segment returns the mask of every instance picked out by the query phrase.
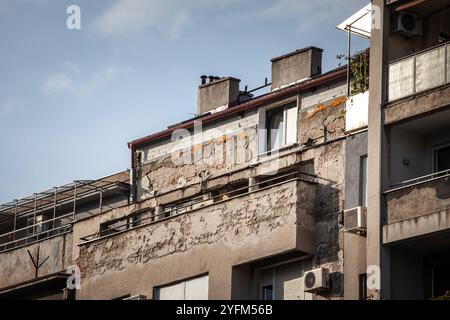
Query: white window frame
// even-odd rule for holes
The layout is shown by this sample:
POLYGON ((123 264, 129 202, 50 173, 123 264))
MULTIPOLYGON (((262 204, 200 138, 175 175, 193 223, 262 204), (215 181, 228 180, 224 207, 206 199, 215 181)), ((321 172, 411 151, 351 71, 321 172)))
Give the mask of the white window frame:
POLYGON ((258 148, 260 156, 278 152, 279 151, 293 146, 298 143, 298 116, 299 106, 298 97, 282 100, 276 104, 265 107, 259 108, 258 143, 258 148), (269 131, 267 118, 270 111, 276 110, 277 109, 283 109, 283 140, 279 148, 272 150, 268 150, 269 140, 268 142, 269 131), (294 120, 289 114, 289 110, 295 115, 294 120), (288 135, 290 131, 294 131, 290 140, 288 135), (294 121, 293 126, 289 127, 289 124, 293 125, 289 120, 294 121))
MULTIPOLYGON (((305 255, 307 256, 292 259, 284 261, 278 263, 270 264, 266 266, 255 269, 255 271, 257 274, 257 285, 256 287, 258 291, 258 296, 260 300, 263 300, 263 289, 265 286, 272 285, 272 299, 275 300, 277 295, 276 290, 276 276, 275 271, 277 267, 285 266, 285 265, 297 262, 304 262, 312 259, 312 255, 305 255), (264 283, 261 281, 261 273, 269 269, 272 273, 272 281, 264 283)), ((307 301, 312 299, 307 295, 311 295, 305 292, 306 296, 305 297, 307 301)), ((305 273, 309 270, 303 269, 304 273, 305 273)), ((303 275, 302 279, 305 277, 303 275)))
POLYGON ((154 288, 154 296, 156 300, 160 300, 160 295, 161 289, 173 287, 181 285, 182 287, 182 291, 183 299, 181 300, 186 300, 186 287, 189 282, 193 282, 193 281, 202 279, 206 279, 207 286, 206 288, 207 290, 206 295, 209 296, 209 274, 205 274, 198 276, 189 278, 176 282, 160 286, 154 288))

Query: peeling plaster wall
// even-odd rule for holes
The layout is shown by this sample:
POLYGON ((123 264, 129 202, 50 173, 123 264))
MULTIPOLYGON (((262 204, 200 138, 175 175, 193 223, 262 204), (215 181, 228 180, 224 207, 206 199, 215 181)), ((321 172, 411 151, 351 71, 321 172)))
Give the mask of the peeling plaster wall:
MULTIPOLYGON (((104 298, 113 298, 128 294, 142 294, 152 297, 153 287, 209 272, 210 299, 229 299, 231 295, 232 267, 259 259, 264 259, 293 249, 313 253, 313 267, 323 266, 331 270, 331 291, 316 298, 342 299, 343 295, 343 260, 344 240, 343 227, 338 223, 344 195, 345 143, 345 103, 337 103, 342 88, 336 85, 322 91, 322 96, 316 100, 311 96, 305 98, 309 103, 299 107, 298 138, 300 146, 312 139, 315 144, 310 148, 285 155, 273 160, 282 168, 304 163, 302 171, 317 175, 321 178, 312 190, 307 183, 296 192, 289 189, 271 188, 179 216, 102 240, 81 246, 80 254, 74 248, 74 255, 83 271, 83 288, 78 295, 81 299, 104 298), (295 226, 295 217, 301 221, 300 225, 295 226)), ((148 181, 138 178, 141 201, 131 207, 123 207, 74 225, 74 238, 97 232, 100 223, 124 216, 135 210, 186 197, 200 192, 200 182, 204 182, 207 189, 221 186, 259 174, 264 165, 258 164, 253 168, 249 167, 252 156, 257 154, 257 133, 258 117, 256 112, 222 122, 216 126, 236 130, 234 135, 248 137, 246 148, 251 151, 251 157, 243 160, 242 167, 200 161, 196 163, 177 166, 172 162, 173 150, 166 140, 142 149, 144 162, 139 176, 149 176, 148 181), (143 189, 157 190, 161 195, 144 194, 143 189), (180 189, 180 179, 186 184, 197 183, 180 189)), ((224 137, 219 134, 211 140, 202 141, 201 147, 188 150, 194 154, 200 150, 208 149, 206 154, 215 154, 216 145, 233 135, 224 137)))
MULTIPOLYGON (((201 274, 207 272, 211 273, 209 299, 229 299, 231 294, 231 266, 297 249, 297 243, 312 243, 313 224, 315 193, 316 185, 296 180, 204 208, 164 221, 159 222, 81 246, 81 252, 77 261, 83 275, 82 289, 79 293, 79 298, 111 298, 128 294, 144 294, 151 298, 153 287, 201 274)), ((80 223, 79 229, 92 222, 87 220, 80 223)))
POLYGON ((231 118, 223 121, 213 127, 204 127, 202 133, 193 133, 190 139, 184 138, 180 141, 164 140, 154 145, 150 145, 139 150, 143 155, 143 164, 138 173, 138 199, 145 199, 151 196, 152 190, 161 193, 166 192, 187 184, 200 183, 211 175, 226 171, 255 161, 258 153, 257 136, 258 115, 256 111, 250 111, 244 115, 231 118))
POLYGON ((397 102, 390 103, 384 110, 384 124, 393 124, 428 112, 435 111, 450 105, 450 86, 449 84, 433 89, 432 89, 401 100, 397 102))
MULTIPOLYGON (((256 109, 202 128, 202 134, 192 130, 188 133, 191 139, 183 139, 179 141, 173 141, 166 139, 148 145, 136 150, 142 154, 142 165, 137 171, 137 191, 139 200, 149 199, 155 192, 162 193, 178 188, 187 184, 201 183, 211 176, 216 175, 257 162, 259 153, 258 142, 259 117, 256 109)), ((337 82, 308 93, 300 95, 299 103, 298 128, 298 141, 300 145, 304 144, 311 138, 321 142, 345 134, 345 103, 337 103, 345 94, 346 87, 345 83, 337 82)), ((268 104, 265 108, 271 108, 268 104)), ((278 105, 277 101, 274 105, 278 105)), ((188 134, 187 130, 184 134, 188 134)))
MULTIPOLYGON (((310 171, 320 177, 317 189, 315 224, 315 254, 313 258, 313 266, 322 266, 330 269, 331 292, 323 296, 330 298, 342 298, 344 287, 343 276, 344 240, 343 226, 339 222, 339 213, 343 210, 345 167, 345 140, 339 140, 310 149, 302 154, 302 161, 311 161, 312 165, 310 171)), ((299 117, 300 143, 305 143, 310 139, 316 140, 318 144, 345 136, 345 103, 336 105, 332 103, 337 99, 333 98, 322 103, 302 110, 299 117)))
POLYGON ((43 264, 38 273, 38 277, 40 277, 67 270, 65 269, 72 264, 72 234, 65 234, 14 250, 6 252, 0 254, 0 268, 1 272, 0 281, 0 288, 2 288, 30 280, 35 279, 35 268, 28 253, 28 249, 36 260, 38 247, 40 247, 40 262, 42 262, 48 257, 49 259, 43 264))
POLYGON ((418 217, 447 210, 450 206, 450 188, 449 183, 445 180, 439 180, 408 188, 390 193, 387 196, 387 201, 388 213, 387 222, 389 224, 404 220, 418 217))

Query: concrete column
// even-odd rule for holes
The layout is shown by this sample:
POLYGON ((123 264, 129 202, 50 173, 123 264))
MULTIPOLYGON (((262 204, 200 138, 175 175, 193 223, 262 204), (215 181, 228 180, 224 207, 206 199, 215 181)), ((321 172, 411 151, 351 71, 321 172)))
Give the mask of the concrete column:
POLYGON ((250 178, 249 179, 249 192, 251 192, 255 191, 259 189, 259 186, 256 184, 258 183, 256 178, 252 177, 250 178))
POLYGON ((390 295, 389 267, 388 252, 382 246, 382 226, 384 215, 382 191, 388 183, 387 175, 388 171, 387 160, 387 144, 385 131, 383 125, 383 110, 385 98, 385 87, 384 89, 385 77, 386 53, 387 51, 385 39, 389 36, 389 14, 386 8, 384 0, 373 0, 371 5, 376 6, 381 9, 373 11, 381 14, 381 29, 372 29, 371 42, 370 71, 370 92, 368 128, 368 194, 367 233, 367 266, 370 271, 381 270, 378 278, 376 273, 368 272, 368 286, 372 284, 372 280, 381 284, 381 288, 372 288, 368 287, 368 294, 369 299, 389 299, 390 295))
POLYGON ((165 217, 163 215, 164 211, 164 207, 160 205, 155 208, 155 220, 157 221, 162 219, 163 218, 165 217))

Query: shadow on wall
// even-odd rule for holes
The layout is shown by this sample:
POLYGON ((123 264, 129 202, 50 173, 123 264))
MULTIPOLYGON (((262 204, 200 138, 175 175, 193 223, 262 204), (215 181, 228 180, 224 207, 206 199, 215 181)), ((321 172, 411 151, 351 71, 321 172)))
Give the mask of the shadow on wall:
MULTIPOLYGON (((343 249, 343 229, 340 223, 341 215, 342 210, 340 200, 341 193, 336 182, 328 180, 318 177, 315 217, 314 215, 316 249, 313 261, 313 266, 323 266, 329 268, 330 272, 330 296, 338 296, 342 294, 343 290, 343 283, 342 262, 339 257, 343 249)), ((315 174, 313 161, 305 166, 305 168, 309 174, 315 174)))

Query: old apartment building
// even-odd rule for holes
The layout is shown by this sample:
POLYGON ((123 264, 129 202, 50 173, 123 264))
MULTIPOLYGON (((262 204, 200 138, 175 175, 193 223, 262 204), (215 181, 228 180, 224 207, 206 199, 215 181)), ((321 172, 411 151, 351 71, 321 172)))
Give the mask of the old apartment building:
POLYGON ((370 50, 354 54, 347 65, 327 72, 322 71, 322 49, 309 47, 272 59, 271 81, 252 91, 241 85, 241 80, 231 77, 202 76, 198 92, 197 116, 159 132, 129 143, 131 163, 129 170, 97 180, 79 181, 0 206, 0 299, 249 299, 262 300, 283 299, 306 300, 339 299, 427 299, 441 295, 450 289, 450 280, 446 272, 450 266, 450 218, 448 214, 450 156, 448 127, 450 98, 450 57, 448 8, 442 1, 395 1, 376 0, 337 27, 348 33, 350 53, 353 35, 370 39, 370 50))

